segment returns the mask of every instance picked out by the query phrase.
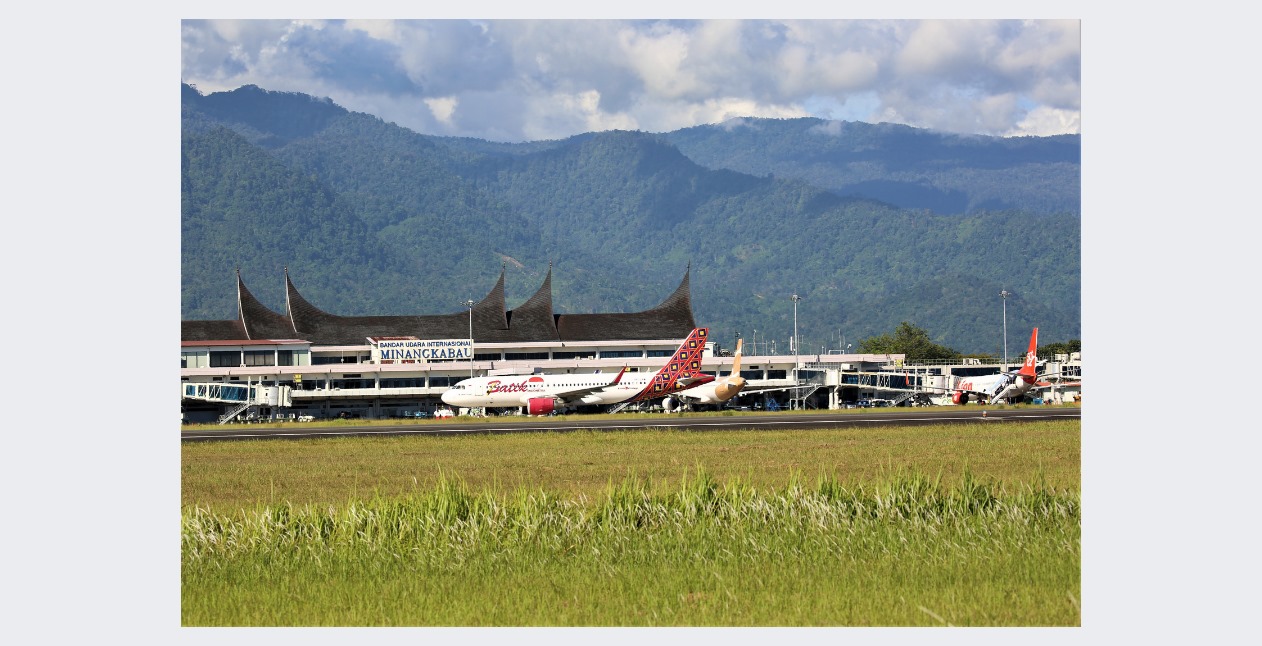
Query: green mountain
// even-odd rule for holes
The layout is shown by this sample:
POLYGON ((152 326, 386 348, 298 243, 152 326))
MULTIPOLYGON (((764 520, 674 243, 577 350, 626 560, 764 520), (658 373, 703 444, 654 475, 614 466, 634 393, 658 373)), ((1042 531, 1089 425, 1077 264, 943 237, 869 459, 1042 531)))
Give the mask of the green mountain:
MULTIPOLYGON (((695 316, 725 346, 740 332, 747 340, 776 341, 781 352, 793 330, 792 292, 803 296, 796 310, 803 353, 892 331, 903 319, 927 329, 938 343, 966 352, 998 352, 1002 346, 1002 288, 1014 292, 1007 302, 1010 353, 1038 325, 1043 343, 1080 337, 1080 232, 1076 180, 1057 198, 1075 209, 981 208, 982 194, 1032 195, 1021 179, 1030 167, 996 168, 974 187, 959 179, 977 173, 984 149, 954 165, 939 159, 920 163, 957 182, 974 206, 946 214, 845 194, 843 183, 787 172, 793 157, 782 150, 763 172, 718 167, 714 160, 743 144, 693 129, 673 133, 601 132, 555 141, 514 144, 425 136, 302 94, 269 92, 252 86, 206 96, 183 86, 182 318, 221 319, 236 315, 234 268, 263 303, 282 311, 284 266, 303 295, 325 311, 348 315, 455 312, 489 291, 503 266, 510 309, 533 294, 552 263, 554 307, 558 313, 636 311, 655 306, 674 289, 690 262, 695 316), (707 140, 709 158, 696 151, 700 139, 707 140)), ((864 130, 869 165, 904 169, 916 166, 913 141, 924 133, 894 129, 887 157, 880 156, 885 125, 864 130)), ((829 151, 798 137, 801 167, 825 168, 829 151)), ((1029 164, 1077 164, 1026 149, 1029 164)), ((970 145, 1011 149, 1014 143, 1002 139, 970 145)), ((948 147, 937 135, 924 137, 932 151, 948 147)), ((881 181, 902 182, 908 176, 889 171, 881 181)), ((796 124, 757 119, 771 129, 796 124)))
POLYGON ((666 139, 700 165, 762 176, 799 179, 843 196, 866 197, 910 209, 922 209, 941 214, 1004 210, 1015 210, 1043 214, 1080 212, 1080 137, 1076 135, 1006 138, 938 133, 896 124, 874 124, 802 118, 794 119, 733 119, 723 124, 698 126, 665 134, 666 139))

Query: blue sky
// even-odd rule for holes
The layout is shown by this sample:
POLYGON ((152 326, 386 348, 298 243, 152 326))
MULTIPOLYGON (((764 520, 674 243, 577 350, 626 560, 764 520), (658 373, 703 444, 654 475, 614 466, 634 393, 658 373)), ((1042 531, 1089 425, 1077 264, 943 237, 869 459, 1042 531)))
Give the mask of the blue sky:
POLYGON ((328 98, 348 109, 372 114, 422 133, 517 141, 561 138, 583 132, 621 129, 660 132, 743 117, 801 117, 898 123, 950 132, 1006 136, 1079 133, 1081 101, 1080 20, 760 20, 495 19, 491 20, 186 20, 181 21, 181 78, 206 94, 252 84, 270 90, 300 92, 328 98))

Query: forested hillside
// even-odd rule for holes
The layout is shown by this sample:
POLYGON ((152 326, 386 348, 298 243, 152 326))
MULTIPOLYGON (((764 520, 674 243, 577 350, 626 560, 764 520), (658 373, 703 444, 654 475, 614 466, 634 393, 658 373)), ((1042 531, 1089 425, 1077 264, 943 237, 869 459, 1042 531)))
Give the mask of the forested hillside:
POLYGON ((891 123, 873 124, 802 118, 797 119, 735 119, 723 124, 692 127, 666 134, 665 138, 697 163, 710 168, 724 168, 751 174, 800 179, 843 196, 867 197, 910 209, 925 209, 941 215, 1012 209, 1041 214, 1080 212, 1080 137, 1076 135, 1007 138, 943 134, 891 123))
MULTIPOLYGON (((775 340, 784 352, 793 326, 792 292, 802 294, 797 317, 804 353, 892 331, 904 319, 930 331, 935 341, 965 352, 997 352, 1001 345, 1001 288, 1015 293, 1007 301, 1010 346, 1037 325, 1044 343, 1080 337, 1079 220, 1076 209, 1060 211, 974 208, 946 215, 840 194, 836 187, 788 177, 784 171, 740 172, 699 164, 677 133, 603 132, 558 141, 512 144, 424 136, 310 97, 251 88, 206 96, 184 86, 182 318, 221 319, 236 315, 234 269, 240 267, 247 286, 267 305, 283 311, 283 266, 312 303, 330 312, 350 315, 456 312, 462 300, 484 296, 505 266, 510 309, 534 293, 553 262, 553 297, 557 313, 635 311, 654 306, 673 290, 691 262, 694 312, 724 346, 740 331, 745 339, 775 340)), ((915 167, 914 154, 902 132, 889 155, 915 167)), ((819 150, 801 149, 803 164, 822 167, 819 150)), ((864 145, 879 152, 882 139, 876 131, 864 145)), ((978 172, 962 166, 953 170, 959 177, 978 172)))

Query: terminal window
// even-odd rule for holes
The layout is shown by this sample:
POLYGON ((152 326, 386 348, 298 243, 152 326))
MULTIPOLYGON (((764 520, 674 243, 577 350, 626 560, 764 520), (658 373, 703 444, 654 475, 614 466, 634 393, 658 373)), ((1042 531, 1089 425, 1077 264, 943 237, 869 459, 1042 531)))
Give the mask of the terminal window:
POLYGON ((424 387, 424 378, 390 378, 388 379, 381 379, 381 388, 419 388, 424 387))
POLYGON ((548 352, 528 352, 514 353, 510 352, 505 354, 505 360, 547 360, 549 357, 548 352))
POLYGON ((276 359, 274 351, 269 350, 265 351, 245 351, 242 363, 247 366, 269 366, 276 365, 276 359))
POLYGON ((618 351, 601 351, 601 358, 638 358, 643 356, 643 352, 639 350, 624 350, 618 351))
POLYGON ((553 359, 558 360, 583 359, 594 359, 596 355, 594 350, 588 350, 586 351, 561 351, 553 353, 553 359))
POLYGON ((330 381, 334 389, 369 389, 374 388, 375 384, 373 379, 335 379, 330 381))
POLYGON ((241 355, 239 351, 210 351, 210 367, 237 367, 241 362, 241 355))
POLYGON ((352 355, 350 356, 313 356, 311 361, 312 365, 348 364, 354 364, 359 363, 359 357, 352 355))

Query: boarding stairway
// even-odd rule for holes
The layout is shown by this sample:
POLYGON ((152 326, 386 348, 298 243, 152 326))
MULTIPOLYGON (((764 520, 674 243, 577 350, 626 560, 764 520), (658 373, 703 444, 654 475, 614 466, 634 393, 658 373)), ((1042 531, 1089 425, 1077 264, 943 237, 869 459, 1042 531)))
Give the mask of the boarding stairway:
POLYGON ((789 398, 790 406, 790 410, 803 410, 809 408, 817 408, 809 400, 810 396, 823 386, 822 384, 815 384, 810 383, 793 388, 794 394, 789 398))
POLYGON ((909 399, 918 394, 920 394, 920 391, 901 391, 900 394, 891 401, 891 406, 898 406, 909 399))
POLYGON ((611 414, 620 412, 629 406, 634 402, 629 400, 616 404, 606 411, 611 414))
POLYGON ((218 424, 222 425, 230 421, 236 417, 242 412, 254 405, 250 401, 245 401, 233 407, 223 414, 218 417, 218 424))

